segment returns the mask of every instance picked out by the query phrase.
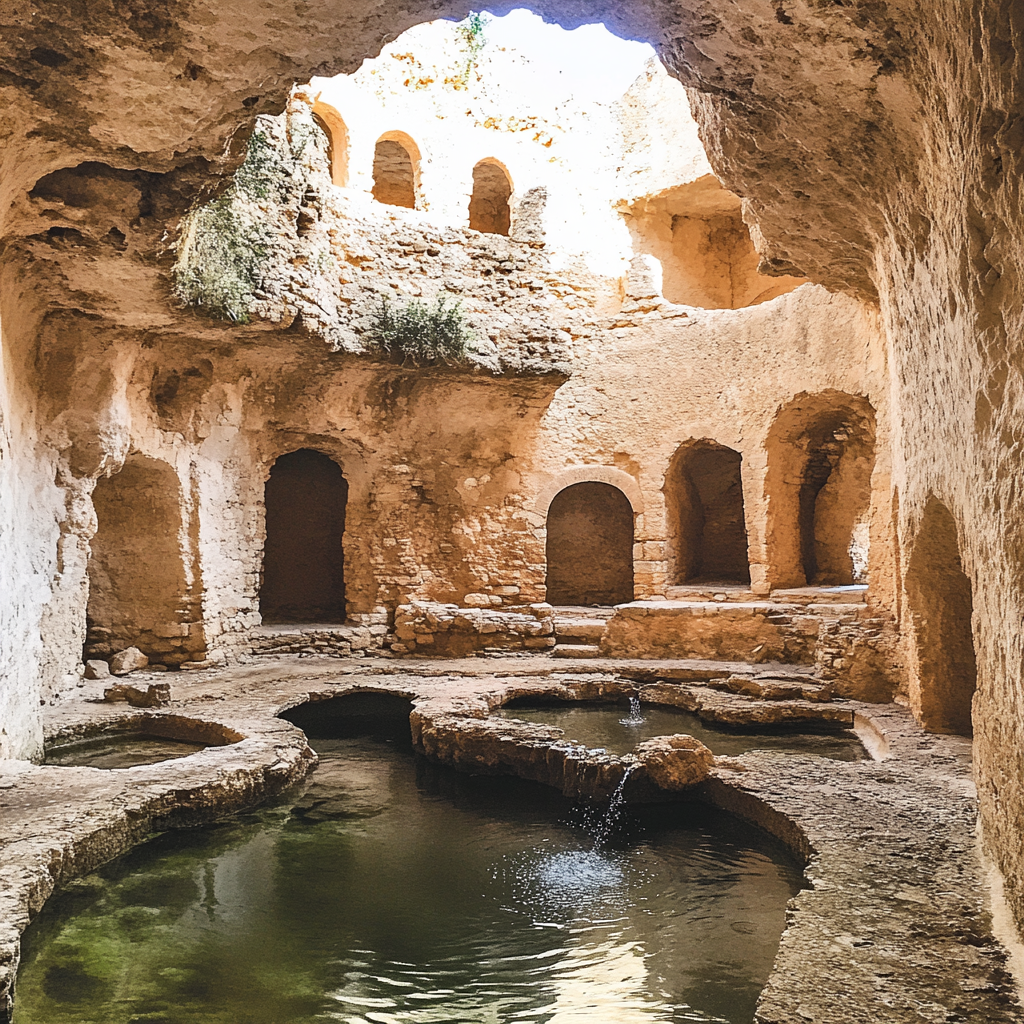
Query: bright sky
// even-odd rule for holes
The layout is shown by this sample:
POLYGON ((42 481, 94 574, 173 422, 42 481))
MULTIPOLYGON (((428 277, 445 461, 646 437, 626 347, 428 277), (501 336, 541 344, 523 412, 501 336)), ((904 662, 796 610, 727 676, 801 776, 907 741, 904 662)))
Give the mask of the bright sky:
POLYGON ((571 96, 579 102, 611 102, 620 98, 642 71, 645 64, 656 53, 649 44, 621 39, 608 31, 603 24, 586 25, 572 31, 544 22, 541 17, 525 9, 518 9, 501 18, 489 16, 484 32, 488 57, 500 65, 499 49, 513 50, 528 61, 537 78, 536 87, 546 92, 551 100, 559 101, 571 96))

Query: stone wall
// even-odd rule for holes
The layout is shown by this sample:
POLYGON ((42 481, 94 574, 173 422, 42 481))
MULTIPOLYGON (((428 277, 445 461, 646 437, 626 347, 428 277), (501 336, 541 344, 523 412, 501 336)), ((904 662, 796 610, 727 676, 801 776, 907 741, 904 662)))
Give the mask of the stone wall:
MULTIPOLYGON (((1022 335, 1021 94, 1022 29, 1016 4, 771 4, 753 0, 730 7, 694 0, 672 5, 541 1, 539 11, 568 25, 599 18, 626 36, 656 40, 666 65, 688 86, 711 164, 725 186, 740 195, 764 273, 794 273, 852 298, 803 288, 751 310, 651 322, 649 307, 633 306, 573 350, 576 365, 587 368, 556 394, 518 396, 503 425, 527 405, 543 443, 508 449, 505 438, 468 445, 458 473, 395 459, 363 477, 402 497, 404 519, 445 519, 412 512, 419 486, 459 495, 459 510, 437 531, 437 564, 465 539, 465 593, 484 592, 477 578, 487 565, 503 577, 510 564, 491 555, 510 522, 527 536, 516 574, 536 585, 538 519, 528 497, 580 463, 633 474, 648 503, 637 523, 637 581, 656 589, 665 564, 660 481, 670 453, 688 438, 713 438, 743 454, 753 586, 767 582, 764 430, 782 401, 830 388, 870 400, 879 424, 870 489, 871 586, 890 602, 910 646, 908 597, 892 546, 909 555, 933 496, 954 517, 963 570, 971 584, 978 681, 972 714, 984 834, 1004 872, 1017 917, 1024 920, 1024 784, 1014 768, 1024 747, 1020 685, 1024 661, 1019 427, 1024 396, 1016 340, 1022 335), (694 358, 680 374, 671 363, 682 350, 694 358)), ((88 495, 97 476, 116 470, 130 449, 167 456, 199 502, 205 617, 237 630, 253 617, 261 476, 277 453, 320 437, 327 448, 361 416, 401 420, 412 378, 388 368, 339 387, 332 424, 295 401, 273 409, 281 378, 307 381, 324 367, 322 349, 306 333, 313 307, 283 319, 291 334, 222 328, 180 315, 169 301, 166 242, 194 198, 239 164, 241 141, 257 115, 281 112, 293 82, 316 72, 351 71, 386 38, 428 18, 465 15, 465 8, 412 3, 397 8, 312 1, 302 11, 271 2, 239 18, 216 0, 199 0, 185 17, 166 7, 38 4, 30 20, 16 7, 2 14, 4 124, 3 221, 2 546, 7 583, 1 592, 4 753, 38 751, 37 701, 73 681, 74 652, 84 635, 85 559, 93 526, 88 495), (173 362, 196 367, 202 358, 217 363, 216 381, 199 403, 201 440, 179 426, 160 427, 131 371, 173 362), (258 426, 266 438, 256 446, 245 432, 258 426)), ((430 587, 414 570, 414 531, 398 533, 391 519, 365 559, 389 575, 388 587, 430 587)), ((920 710, 922 685, 911 650, 913 704, 920 710)))

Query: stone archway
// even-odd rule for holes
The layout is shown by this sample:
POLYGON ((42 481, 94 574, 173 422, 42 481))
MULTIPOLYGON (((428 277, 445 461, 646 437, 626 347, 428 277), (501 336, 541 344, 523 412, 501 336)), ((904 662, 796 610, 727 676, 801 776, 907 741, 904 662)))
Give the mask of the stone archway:
POLYGON ((314 119, 327 136, 329 146, 328 151, 332 183, 338 186, 348 185, 349 141, 348 129, 339 112, 332 106, 318 99, 313 102, 312 112, 314 119))
POLYGON ((910 554, 905 581, 916 659, 916 679, 912 680, 912 699, 924 727, 933 732, 972 735, 972 703, 977 684, 977 671, 972 622, 973 602, 971 581, 963 571, 956 523, 950 511, 935 496, 929 496, 910 554))
POLYGON ((346 617, 343 537, 345 522, 348 487, 340 466, 326 454, 310 449, 300 449, 279 457, 272 468, 265 489, 266 528, 259 610, 265 622, 319 622, 342 623, 346 617))
POLYGON ((98 480, 92 496, 98 527, 89 547, 86 655, 103 656, 136 645, 155 663, 178 665, 205 647, 202 635, 193 636, 190 627, 197 618, 196 597, 189 585, 189 571, 182 533, 182 494, 178 475, 168 463, 138 454, 129 455, 119 473, 98 480))
POLYGON ((603 482, 587 481, 568 485, 554 496, 547 511, 547 600, 555 605, 613 605, 634 600, 633 549, 634 534, 633 509, 626 495, 613 485, 603 482))
POLYGON ((668 516, 668 533, 674 581, 679 584, 694 581, 750 583, 750 576, 741 473, 741 453, 707 439, 682 445, 673 458, 666 476, 665 491, 668 516))
POLYGON ((372 195, 379 203, 411 209, 416 209, 417 201, 420 157, 418 148, 410 137, 401 132, 389 132, 379 139, 374 150, 372 195))
POLYGON ((511 180, 505 168, 492 158, 478 162, 473 171, 473 189, 469 205, 469 225, 471 229, 486 233, 509 235, 511 219, 510 201, 513 190, 511 180))
POLYGON ((768 505, 767 539, 770 583, 774 586, 847 585, 867 580, 868 524, 875 453, 875 412, 866 398, 834 391, 800 395, 779 412, 765 440, 768 460, 765 488, 768 505))

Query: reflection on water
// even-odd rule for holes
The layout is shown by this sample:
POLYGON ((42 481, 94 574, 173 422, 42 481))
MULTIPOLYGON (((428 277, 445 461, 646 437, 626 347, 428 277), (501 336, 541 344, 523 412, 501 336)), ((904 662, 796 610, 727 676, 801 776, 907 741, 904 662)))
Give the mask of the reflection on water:
POLYGON ((624 704, 565 702, 529 705, 524 701, 522 707, 513 706, 495 709, 492 715, 534 723, 555 726, 564 730, 565 738, 593 749, 602 748, 613 754, 629 753, 641 742, 659 736, 683 733, 699 739, 717 755, 738 755, 755 749, 774 750, 852 761, 867 759, 866 749, 852 733, 737 732, 706 724, 694 714, 682 710, 645 704, 630 705, 630 715, 623 716, 624 704))
POLYGON ((49 747, 46 751, 45 763, 49 765, 68 766, 84 766, 108 769, 123 768, 157 763, 164 760, 181 758, 206 748, 204 744, 130 733, 126 734, 112 734, 89 740, 49 747))
POLYGON ((574 808, 550 789, 507 779, 473 779, 426 763, 394 744, 358 738, 315 742, 322 761, 307 791, 279 806, 208 828, 166 834, 69 887, 50 902, 26 935, 15 1020, 18 1024, 306 1024, 329 1021, 363 1024, 685 1021, 748 1022, 778 946, 786 902, 796 891, 800 874, 769 838, 724 815, 693 804, 650 808, 598 851, 574 808))

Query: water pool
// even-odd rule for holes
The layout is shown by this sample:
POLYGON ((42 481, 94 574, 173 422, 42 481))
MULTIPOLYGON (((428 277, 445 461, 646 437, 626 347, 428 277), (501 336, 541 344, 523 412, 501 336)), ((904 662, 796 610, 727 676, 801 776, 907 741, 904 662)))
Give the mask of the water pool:
POLYGON ((108 769, 124 768, 157 763, 161 761, 180 758, 204 749, 208 744, 131 733, 119 734, 112 733, 86 740, 50 746, 46 749, 45 760, 46 765, 71 766, 84 766, 108 769))
POLYGON ((313 741, 322 761, 306 790, 277 805, 218 825, 163 834, 54 896, 25 935, 15 1024, 371 1024, 542 1022, 723 1021, 747 1024, 775 956, 789 898, 798 890, 801 872, 772 838, 716 810, 692 803, 647 808, 598 851, 579 811, 548 788, 511 779, 473 778, 426 763, 400 743, 359 737, 313 741))
POLYGON ((594 749, 603 748, 614 755, 630 753, 639 742, 659 736, 681 733, 694 736, 717 754, 735 756, 755 749, 774 750, 852 761, 867 759, 868 755, 860 741, 849 730, 838 733, 779 731, 734 731, 707 724, 694 714, 683 710, 642 704, 638 716, 632 716, 627 703, 552 702, 542 703, 522 700, 492 711, 492 715, 562 728, 566 739, 594 749))

